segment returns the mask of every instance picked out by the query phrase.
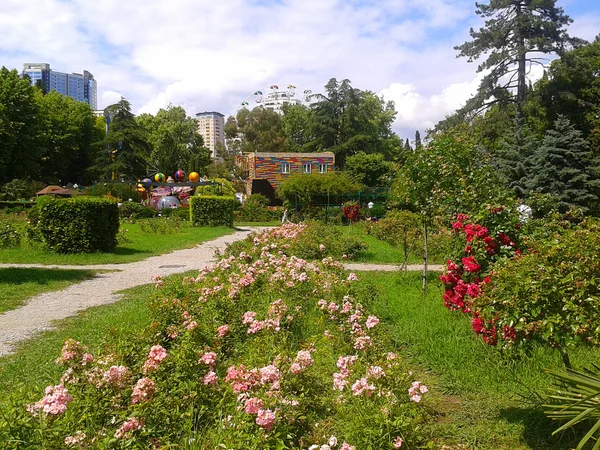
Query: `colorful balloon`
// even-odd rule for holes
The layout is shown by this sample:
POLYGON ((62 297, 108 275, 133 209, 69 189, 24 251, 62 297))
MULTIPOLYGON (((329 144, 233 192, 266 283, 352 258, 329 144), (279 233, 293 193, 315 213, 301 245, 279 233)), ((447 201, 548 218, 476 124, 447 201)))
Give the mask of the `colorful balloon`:
POLYGON ((182 170, 177 170, 175 174, 175 179, 179 182, 183 181, 184 180, 186 175, 184 171, 182 170))
POLYGON ((160 173, 157 173, 154 177, 155 181, 160 183, 165 182, 166 179, 164 174, 160 173))
POLYGON ((150 186, 153 181, 149 178, 145 178, 141 181, 141 185, 145 188, 151 187, 150 186))
POLYGON ((189 181, 195 183, 199 181, 200 177, 198 173, 196 172, 191 172, 189 175, 189 181))

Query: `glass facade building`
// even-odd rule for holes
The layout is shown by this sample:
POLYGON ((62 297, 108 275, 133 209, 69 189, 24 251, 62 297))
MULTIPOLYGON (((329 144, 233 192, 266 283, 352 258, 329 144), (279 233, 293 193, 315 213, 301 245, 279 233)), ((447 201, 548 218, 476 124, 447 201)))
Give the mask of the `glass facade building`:
POLYGON ((54 90, 77 101, 88 103, 93 110, 97 110, 97 86, 96 81, 91 73, 85 70, 82 74, 73 73, 69 74, 55 71, 51 69, 49 63, 26 63, 23 66, 22 76, 28 76, 32 84, 41 83, 47 92, 54 90))

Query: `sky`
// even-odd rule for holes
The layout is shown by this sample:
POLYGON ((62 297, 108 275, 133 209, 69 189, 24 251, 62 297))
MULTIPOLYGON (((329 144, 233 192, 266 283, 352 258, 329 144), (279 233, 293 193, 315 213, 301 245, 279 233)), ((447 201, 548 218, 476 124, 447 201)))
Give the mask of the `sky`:
MULTIPOLYGON (((484 23, 475 13, 474 0, 26 0, 0 0, 0 66, 21 70, 24 63, 47 62, 53 70, 70 73, 92 72, 98 84, 98 108, 102 109, 124 97, 131 102, 133 113, 154 113, 170 104, 184 107, 190 116, 202 111, 218 111, 228 116, 235 113, 245 99, 253 103, 252 93, 258 90, 267 91, 270 85, 295 85, 298 92, 310 89, 317 94, 331 78, 351 80, 353 87, 374 92, 395 103, 397 115, 393 128, 402 138, 413 138, 415 130, 425 131, 462 105, 476 91, 481 75, 476 73, 477 63, 468 63, 465 58, 457 59, 453 47, 469 40, 469 27, 477 29, 484 23)), ((556 4, 575 20, 569 29, 570 35, 592 40, 600 31, 600 2, 596 0, 558 0, 556 4)))

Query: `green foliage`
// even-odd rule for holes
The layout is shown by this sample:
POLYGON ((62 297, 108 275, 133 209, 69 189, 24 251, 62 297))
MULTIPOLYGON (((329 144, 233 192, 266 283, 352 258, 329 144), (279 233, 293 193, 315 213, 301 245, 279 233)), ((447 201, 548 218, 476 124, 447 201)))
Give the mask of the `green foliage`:
POLYGON ((331 172, 326 174, 293 174, 285 179, 280 186, 277 192, 278 196, 293 205, 297 202, 301 205, 307 207, 312 204, 314 197, 322 195, 350 194, 358 191, 360 185, 345 173, 331 172))
POLYGON ((348 235, 338 228, 333 226, 314 221, 306 222, 306 227, 293 242, 290 243, 290 251, 299 257, 309 260, 315 259, 319 260, 325 257, 332 257, 337 259, 346 258, 353 261, 363 251, 367 249, 366 244, 356 236, 348 235))
POLYGON ((14 179, 7 183, 0 188, 0 197, 6 200, 11 201, 33 197, 36 193, 45 187, 44 183, 29 180, 19 179, 14 179))
POLYGON ((194 196, 190 198, 190 215, 193 226, 233 226, 233 217, 234 210, 237 206, 237 201, 234 197, 220 196, 194 196))
POLYGON ((41 152, 39 146, 37 114, 39 114, 39 104, 34 100, 35 93, 34 88, 29 84, 29 80, 21 78, 16 70, 12 70, 2 67, 0 71, 0 184, 6 183, 17 175, 21 177, 27 177, 36 178, 40 173, 40 164, 41 152))
POLYGON ((110 124, 108 133, 104 141, 104 145, 96 160, 95 170, 105 179, 122 179, 134 180, 146 173, 147 161, 150 155, 150 148, 147 135, 135 119, 134 115, 131 111, 131 105, 126 99, 122 98, 118 103, 108 106, 105 111, 110 116, 110 124))
POLYGON ((368 186, 378 186, 389 185, 392 168, 392 164, 385 160, 384 155, 379 153, 367 154, 361 151, 354 155, 348 157, 346 160, 345 170, 359 183, 368 186))
POLYGON ((122 202, 119 207, 119 217, 122 218, 134 219, 143 218, 149 218, 154 217, 158 215, 158 211, 154 209, 135 202, 122 202))
POLYGON ((467 57, 470 63, 484 55, 487 59, 478 66, 477 72, 490 71, 483 78, 477 95, 469 101, 463 110, 467 112, 479 108, 493 96, 496 101, 506 101, 510 96, 511 89, 516 89, 518 105, 524 102, 527 88, 526 81, 526 73, 528 66, 535 63, 539 54, 560 53, 567 45, 579 42, 569 37, 565 28, 573 21, 564 12, 562 8, 555 6, 556 0, 524 3, 520 0, 490 0, 488 4, 477 3, 476 13, 485 19, 485 25, 477 31, 471 28, 470 33, 472 40, 454 48, 460 51, 458 57, 467 57))
POLYGON ((217 183, 212 185, 200 186, 196 189, 196 195, 207 196, 235 196, 236 190, 233 185, 230 181, 224 178, 214 178, 207 180, 217 183))
POLYGON ((478 212, 484 203, 503 203, 511 195, 502 185, 496 170, 491 163, 490 157, 477 149, 470 135, 461 127, 449 132, 437 134, 427 146, 410 155, 406 163, 399 171, 395 180, 393 194, 396 202, 410 206, 428 220, 435 216, 454 217, 460 212, 472 213, 478 212))
POLYGON ((402 248, 404 252, 403 266, 407 264, 409 256, 416 248, 418 238, 422 235, 422 226, 420 217, 416 214, 412 212, 403 210, 395 210, 387 213, 387 215, 372 227, 371 234, 381 240, 402 248))
POLYGON ((99 251, 108 252, 113 251, 117 244, 117 235, 119 228, 118 208, 116 203, 110 200, 89 198, 76 198, 74 199, 56 200, 45 204, 39 208, 39 217, 38 228, 48 249, 60 253, 87 253, 99 251))
POLYGON ((563 54, 560 59, 556 59, 552 62, 548 71, 548 76, 539 81, 536 85, 535 101, 539 104, 543 120, 552 124, 561 115, 566 116, 576 129, 581 131, 586 139, 597 149, 600 144, 600 78, 597 73, 600 57, 600 35, 593 42, 563 54))
POLYGON ((0 248, 7 248, 16 247, 20 245, 21 237, 19 233, 15 227, 11 223, 0 218, 0 248))
POLYGON ((474 300, 474 307, 482 311, 481 317, 493 321, 499 331, 505 326, 514 327, 516 334, 513 340, 515 344, 524 345, 537 341, 556 348, 566 349, 580 343, 600 345, 600 314, 596 305, 600 299, 600 288, 597 280, 600 275, 600 262, 597 257, 597 249, 600 244, 600 227, 587 221, 577 227, 565 222, 544 225, 548 237, 540 236, 531 243, 534 252, 505 262, 494 270, 493 282, 483 295, 474 300))
POLYGON ((545 414, 552 419, 566 422, 552 433, 554 435, 558 434, 583 422, 589 424, 589 430, 579 443, 576 450, 581 450, 590 439, 594 439, 596 443, 592 450, 598 450, 600 446, 600 377, 598 373, 600 367, 594 366, 596 370, 577 371, 570 369, 564 371, 546 370, 554 378, 555 384, 552 394, 545 399, 548 403, 544 405, 545 414))
MULTIPOLYGON (((169 217, 161 217, 143 220, 139 221, 140 230, 145 233, 151 233, 155 235, 166 235, 182 232, 182 219, 176 216, 169 215, 169 217)), ((185 212, 189 215, 189 212, 186 208, 185 212)))
POLYGON ((270 202, 268 198, 260 194, 252 194, 245 199, 241 208, 236 212, 235 219, 236 221, 245 222, 267 222, 273 220, 280 220, 282 216, 282 212, 278 209, 271 210, 268 206, 270 202))
POLYGON ((142 114, 135 119, 146 134, 151 147, 149 163, 163 173, 172 175, 179 169, 184 169, 188 171, 194 170, 203 175, 205 167, 211 162, 210 151, 204 145, 203 138, 197 131, 197 123, 195 119, 188 117, 183 107, 170 105, 167 109, 160 109, 155 116, 148 114, 142 114))
POLYGON ((225 125, 224 130, 227 140, 229 148, 237 152, 282 152, 286 150, 285 145, 286 137, 283 130, 281 116, 276 112, 270 109, 264 108, 255 108, 251 110, 242 107, 237 113, 235 117, 230 116, 225 125))
POLYGON ((559 116, 554 125, 554 129, 547 131, 541 144, 531 156, 531 174, 527 183, 528 187, 531 191, 551 194, 556 201, 555 206, 561 213, 572 207, 579 207, 586 211, 600 212, 598 201, 600 190, 600 165, 598 159, 594 158, 588 144, 581 136, 581 132, 574 129, 565 116, 559 116))
POLYGON ((39 105, 40 113, 38 120, 40 127, 41 179, 50 184, 71 182, 81 184, 86 184, 91 180, 88 176, 88 169, 95 158, 95 154, 104 135, 95 127, 95 118, 89 105, 83 102, 79 102, 68 96, 64 96, 54 90, 45 95, 37 90, 35 99, 39 105))

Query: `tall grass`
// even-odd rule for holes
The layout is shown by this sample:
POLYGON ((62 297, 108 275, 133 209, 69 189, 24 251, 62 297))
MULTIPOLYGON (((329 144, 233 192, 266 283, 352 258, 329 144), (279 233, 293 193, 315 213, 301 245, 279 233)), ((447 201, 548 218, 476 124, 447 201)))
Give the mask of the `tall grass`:
MULTIPOLYGON (((472 332, 469 319, 461 314, 446 310, 441 299, 441 288, 432 274, 431 287, 424 298, 420 289, 420 274, 408 273, 397 274, 365 272, 359 274, 360 279, 378 294, 374 309, 398 347, 415 362, 433 379, 430 383, 437 386, 438 402, 432 407, 438 419, 433 426, 433 433, 440 441, 465 444, 468 448, 487 449, 507 449, 565 450, 577 442, 576 434, 568 433, 554 440, 550 436, 556 425, 550 422, 535 405, 539 399, 538 394, 546 392, 552 381, 544 372, 544 368, 561 368, 563 363, 559 352, 539 346, 528 353, 513 357, 503 354, 499 349, 488 346, 472 332)), ((577 367, 588 366, 600 360, 600 349, 580 347, 572 351, 572 361, 577 367)))

